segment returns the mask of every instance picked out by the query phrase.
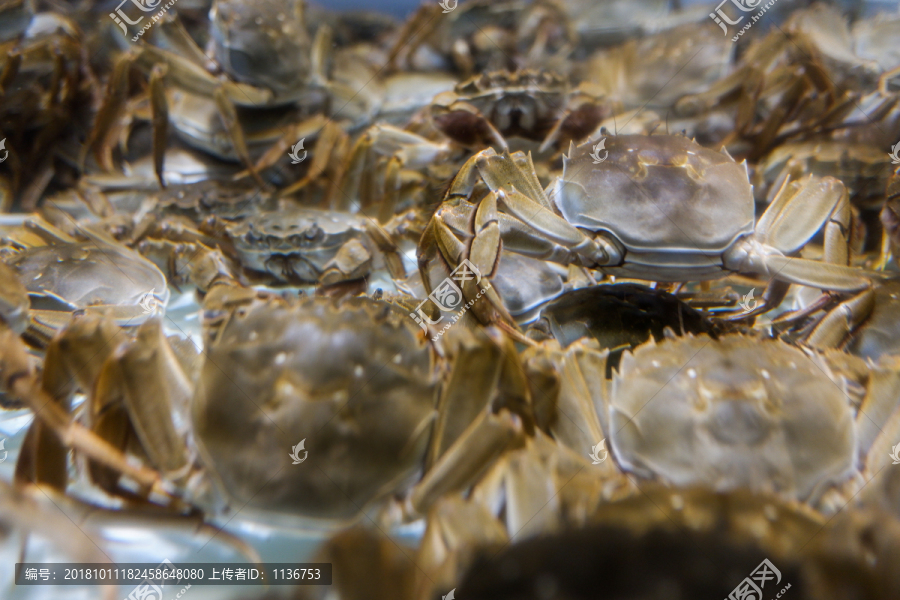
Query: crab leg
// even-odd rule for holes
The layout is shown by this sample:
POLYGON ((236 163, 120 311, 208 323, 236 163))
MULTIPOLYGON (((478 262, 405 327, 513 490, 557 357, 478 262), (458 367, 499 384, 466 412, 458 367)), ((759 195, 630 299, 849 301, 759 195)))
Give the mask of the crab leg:
MULTIPOLYGON (((433 232, 437 246, 441 254, 453 268, 459 265, 463 258, 467 256, 484 277, 494 273, 501 249, 500 237, 496 217, 496 196, 492 193, 480 203, 474 220, 475 233, 468 250, 465 245, 442 219, 438 212, 435 216, 433 232)), ((468 280, 463 287, 463 295, 473 301, 480 293, 484 296, 499 316, 508 323, 514 324, 514 320, 504 306, 502 300, 493 287, 479 288, 474 280, 468 280)), ((495 318, 482 302, 475 302, 473 310, 482 322, 493 322, 495 318)), ((430 287, 429 279, 424 272, 423 279, 426 283, 426 287, 430 287)))
POLYGON ((442 496, 451 492, 461 490, 473 483, 484 470, 506 451, 522 445, 525 436, 520 419, 506 410, 498 414, 482 412, 479 418, 470 425, 413 489, 409 501, 410 508, 414 513, 423 514, 442 496))
POLYGON ((498 195, 501 202, 513 216, 524 223, 528 224, 552 241, 564 247, 573 253, 583 257, 586 266, 605 265, 616 265, 621 257, 621 251, 613 244, 601 236, 592 239, 560 217, 514 189, 510 192, 501 191, 498 195))
POLYGON ((236 152, 257 183, 265 189, 270 188, 261 177, 250 156, 245 137, 239 121, 235 105, 229 98, 224 85, 214 92, 213 97, 223 124, 230 137, 236 152))
POLYGON ((163 63, 154 66, 151 72, 149 83, 149 91, 152 115, 152 127, 153 131, 152 144, 152 150, 155 173, 161 188, 167 188, 164 179, 164 162, 166 145, 168 134, 169 116, 168 107, 163 80, 167 68, 163 63))
MULTIPOLYGON (((324 129, 329 123, 323 115, 319 114, 311 118, 292 125, 287 130, 255 163, 256 171, 262 171, 275 165, 296 142, 301 138, 314 136, 324 129)), ((244 170, 234 176, 235 182, 250 175, 250 170, 244 170)), ((314 166, 317 155, 313 153, 313 162, 314 166)), ((288 193, 285 189, 280 192, 284 196, 288 193)), ((326 134, 322 133, 323 139, 326 134)), ((328 156, 326 153, 326 161, 328 156)))
POLYGON ((859 291, 870 285, 872 273, 847 266, 846 232, 849 228, 850 213, 848 195, 842 183, 831 177, 819 178, 811 175, 802 182, 786 182, 779 194, 758 221, 754 235, 737 244, 723 256, 726 267, 737 272, 751 272, 766 276, 772 275, 786 281, 833 291, 859 291), (823 225, 825 229, 827 263, 787 256, 797 252, 823 225))
POLYGON ((846 337, 870 315, 875 305, 875 291, 870 288, 838 305, 835 309, 828 312, 816 326, 805 341, 812 346, 834 348, 839 347, 846 337))
POLYGON ((103 103, 98 112, 94 126, 84 146, 83 154, 80 158, 80 162, 83 166, 87 153, 93 150, 95 158, 100 166, 106 171, 113 171, 110 141, 110 134, 115 128, 115 124, 119 120, 127 98, 128 86, 128 75, 135 58, 133 54, 127 53, 117 59, 108 81, 103 103))
POLYGON ((253 87, 245 84, 229 82, 223 85, 222 81, 212 75, 201 66, 172 52, 148 45, 143 45, 135 61, 145 69, 150 70, 157 64, 162 63, 167 66, 166 78, 174 82, 177 86, 195 94, 208 97, 212 97, 215 92, 221 89, 223 94, 232 102, 236 104, 250 106, 262 106, 268 104, 271 100, 273 95, 271 91, 253 87))
POLYGON ((136 466, 130 463, 124 454, 77 423, 73 422, 63 408, 46 392, 42 389, 36 373, 21 339, 3 324, 0 333, 2 353, 0 357, 4 385, 14 397, 19 398, 29 406, 43 423, 58 436, 63 444, 69 447, 76 447, 89 457, 135 480, 139 484, 164 497, 172 497, 158 472, 143 466, 136 466))

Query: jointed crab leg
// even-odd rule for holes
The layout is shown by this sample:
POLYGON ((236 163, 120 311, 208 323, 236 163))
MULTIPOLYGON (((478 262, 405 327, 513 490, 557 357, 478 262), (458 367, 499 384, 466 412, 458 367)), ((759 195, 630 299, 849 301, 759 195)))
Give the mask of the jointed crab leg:
POLYGON ((127 98, 128 88, 128 76, 130 68, 135 59, 134 54, 126 53, 117 59, 109 78, 103 103, 98 112, 94 126, 84 146, 84 154, 80 157, 80 161, 83 165, 87 152, 93 150, 98 163, 105 171, 113 171, 111 152, 112 148, 109 137, 122 113, 127 98))
POLYGON ((504 411, 499 414, 483 412, 479 418, 471 424, 415 487, 410 497, 410 507, 414 513, 423 514, 439 498, 449 492, 463 489, 472 483, 484 469, 508 450, 520 446, 524 439, 521 420, 508 412, 504 411))
POLYGON ((167 68, 162 64, 157 64, 152 69, 149 82, 149 89, 152 117, 153 140, 152 145, 154 168, 160 187, 165 188, 166 184, 164 180, 164 162, 168 131, 169 118, 168 103, 166 98, 163 80, 167 68))
POLYGON ((164 497, 174 498, 158 472, 143 466, 134 465, 118 450, 77 423, 73 422, 66 412, 42 387, 30 358, 21 339, 4 324, 0 324, 0 372, 3 376, 3 384, 12 395, 27 404, 38 418, 58 436, 64 445, 77 448, 90 458, 134 479, 137 483, 164 497))
POLYGON ((871 280, 858 269, 847 266, 848 258, 846 234, 850 227, 850 211, 847 191, 841 182, 831 177, 819 178, 811 175, 800 182, 786 182, 776 199, 759 219, 753 236, 729 249, 723 256, 725 266, 731 270, 776 276, 787 281, 833 291, 858 291, 870 286, 871 280), (797 252, 824 225, 826 263, 788 256, 797 252))
POLYGON ((239 121, 235 105, 230 99, 224 85, 212 94, 224 126, 234 144, 235 150, 241 160, 247 167, 256 182, 263 188, 269 187, 261 177, 251 158, 244 134, 239 121))

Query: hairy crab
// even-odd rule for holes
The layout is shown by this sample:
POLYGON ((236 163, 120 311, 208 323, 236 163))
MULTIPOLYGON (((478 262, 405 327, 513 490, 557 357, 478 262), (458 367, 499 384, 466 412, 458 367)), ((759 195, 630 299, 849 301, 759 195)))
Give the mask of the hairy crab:
POLYGON ((575 343, 561 353, 551 345, 530 350, 525 362, 530 372, 547 373, 548 358, 559 379, 556 404, 546 419, 557 441, 586 453, 600 440, 606 440, 612 459, 601 468, 632 473, 642 479, 655 479, 674 487, 702 486, 717 490, 742 489, 777 493, 790 499, 803 501, 827 514, 837 511, 885 464, 890 443, 898 431, 896 358, 877 365, 835 351, 819 353, 782 342, 740 334, 726 334, 714 340, 704 335, 675 337, 670 331, 662 342, 650 341, 625 354, 609 381, 605 376, 608 351, 599 352, 594 344, 575 343))
POLYGON ((194 348, 165 337, 158 319, 149 320, 132 333, 92 314, 79 317, 52 341, 40 379, 13 331, 2 330, 9 349, 0 358, 9 394, 34 407, 47 406, 33 427, 18 467, 21 479, 65 490, 67 447, 88 458, 91 480, 108 493, 137 503, 147 499, 181 509, 194 505, 215 512, 237 502, 262 518, 272 514, 337 521, 355 518, 395 495, 405 498, 399 513, 388 511, 382 517, 390 522, 423 514, 444 493, 466 488, 508 448, 520 445, 531 420, 527 394, 511 342, 458 328, 460 345, 438 348, 423 338, 407 310, 385 302, 358 297, 341 303, 322 297, 291 299, 225 284, 213 286, 204 299, 204 351, 201 358, 194 348), (65 412, 77 390, 87 392, 88 402, 82 418, 72 421, 65 412), (474 384, 472 389, 461 389, 460 382, 474 384), (440 355, 450 349, 450 361, 440 355))
MULTIPOLYGON (((419 261, 423 279, 428 284, 430 262, 438 255, 452 270, 466 257, 484 274, 494 273, 501 248, 564 264, 574 264, 612 276, 661 281, 690 281, 720 279, 731 273, 747 273, 782 282, 796 283, 831 291, 859 291, 870 285, 872 274, 848 266, 847 233, 850 223, 849 203, 844 186, 835 178, 810 178, 785 184, 765 213, 754 224, 754 202, 745 164, 736 163, 727 153, 705 149, 683 136, 612 136, 606 139, 606 155, 600 156, 592 143, 571 147, 561 175, 543 190, 528 156, 483 150, 470 159, 453 181, 420 242, 419 261), (795 256, 814 234, 825 229, 825 262, 817 262, 795 256), (470 197, 480 181, 490 189, 486 196, 474 203, 470 197)), ((777 303, 768 298, 756 310, 761 313, 777 303)), ((504 315, 495 295, 486 294, 492 305, 504 315)))

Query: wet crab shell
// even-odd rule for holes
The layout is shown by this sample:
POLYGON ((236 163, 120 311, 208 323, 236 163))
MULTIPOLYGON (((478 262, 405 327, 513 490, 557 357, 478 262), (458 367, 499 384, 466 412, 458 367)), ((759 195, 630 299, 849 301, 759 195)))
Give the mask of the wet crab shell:
POLYGON ((194 430, 206 463, 228 495, 241 505, 247 503, 254 508, 311 517, 352 518, 372 500, 399 487, 419 468, 435 404, 435 382, 431 352, 406 313, 388 304, 363 298, 352 299, 339 306, 324 298, 309 298, 293 304, 263 304, 233 317, 209 349, 193 404, 194 430), (308 460, 292 465, 290 450, 304 439, 308 460))
POLYGON ((804 500, 827 484, 841 480, 852 471, 857 442, 852 410, 844 391, 830 378, 828 367, 816 358, 784 343, 731 334, 714 341, 705 336, 670 339, 658 344, 651 342, 624 356, 619 372, 613 379, 610 397, 610 444, 623 468, 645 474, 656 474, 678 486, 704 484, 718 490, 742 487, 783 493, 804 500))
POLYGON ((286 282, 317 282, 342 249, 350 253, 352 272, 344 274, 348 280, 368 274, 377 248, 365 237, 364 218, 339 212, 310 209, 297 209, 292 211, 264 212, 231 226, 228 233, 242 263, 248 268, 273 275, 286 282))
POLYGON ((157 310, 165 307, 170 296, 165 276, 155 265, 127 247, 94 241, 28 248, 11 257, 8 262, 18 273, 32 299, 32 308, 62 310, 97 309, 131 324, 140 324, 157 310))
POLYGON ((255 85, 265 86, 283 95, 296 91, 297 81, 307 77, 311 69, 309 57, 310 40, 304 25, 304 4, 281 0, 262 0, 249 4, 232 0, 215 0, 210 11, 210 31, 216 58, 224 69, 237 79, 255 85), (277 60, 270 59, 277 55, 277 60))
POLYGON ((714 277, 722 271, 722 253, 739 238, 754 233, 754 202, 745 164, 736 163, 727 153, 707 149, 683 136, 638 136, 624 135, 607 137, 605 148, 609 155, 597 165, 592 155, 593 146, 589 142, 574 149, 565 161, 563 176, 558 180, 554 196, 556 205, 562 216, 572 225, 591 231, 604 231, 617 238, 628 254, 622 273, 644 279, 678 281, 706 276, 714 277))

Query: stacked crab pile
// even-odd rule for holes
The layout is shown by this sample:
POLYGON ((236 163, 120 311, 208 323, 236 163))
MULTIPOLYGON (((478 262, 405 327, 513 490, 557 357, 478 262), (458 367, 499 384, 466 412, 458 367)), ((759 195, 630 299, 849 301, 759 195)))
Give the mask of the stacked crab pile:
POLYGON ((333 587, 301 587, 265 597, 332 598, 747 598, 886 599, 900 596, 900 275, 900 14, 827 4, 739 2, 672 9, 664 0, 589 2, 578 0, 427 2, 403 24, 373 13, 332 13, 298 0, 181 2, 156 14, 148 2, 113 9, 24 2, 0 4, 0 405, 19 417, 0 430, 16 463, 0 486, 4 528, 14 542, 58 532, 60 550, 73 560, 103 560, 104 529, 142 514, 230 545, 253 561, 272 554, 229 522, 323 532, 318 558, 334 564, 333 587), (101 514, 96 532, 75 515, 101 514))

